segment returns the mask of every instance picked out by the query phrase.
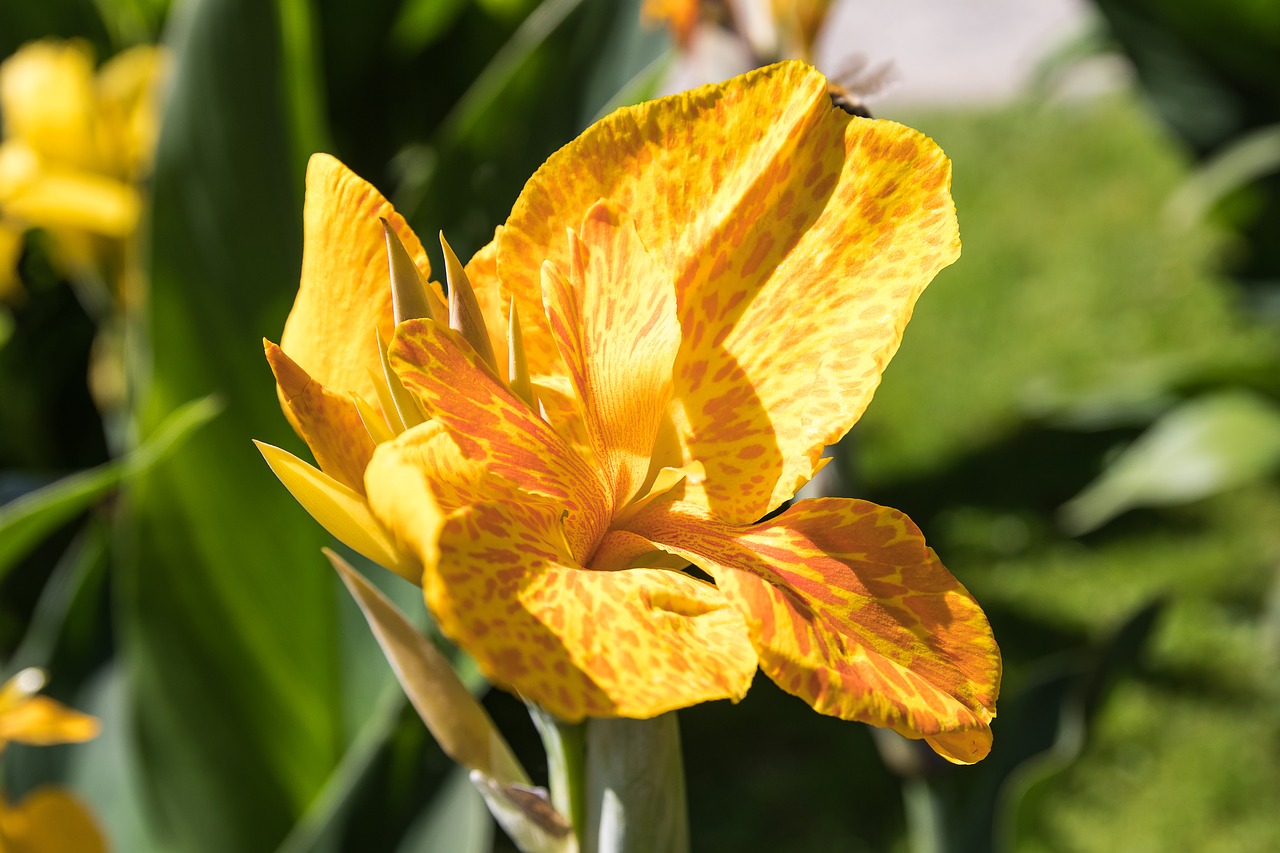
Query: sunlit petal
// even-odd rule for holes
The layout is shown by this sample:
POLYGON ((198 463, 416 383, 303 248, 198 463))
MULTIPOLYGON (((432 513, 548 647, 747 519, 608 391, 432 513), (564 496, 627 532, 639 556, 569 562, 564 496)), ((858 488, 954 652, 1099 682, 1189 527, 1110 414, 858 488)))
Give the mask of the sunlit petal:
MULTIPOLYGON (((398 546, 392 537, 373 515, 361 494, 279 448, 260 442, 254 442, 271 469, 295 498, 330 534, 362 555, 416 584, 421 583, 421 568, 412 551, 398 546)), ((430 511, 434 505, 427 502, 422 511, 430 511)))
POLYGON ((945 757, 969 763, 983 758, 990 745, 989 727, 1001 674, 999 654, 984 614, 963 586, 942 566, 915 526, 900 512, 865 502, 842 499, 804 500, 773 520, 746 527, 728 526, 683 505, 644 515, 631 529, 711 572, 720 590, 742 611, 763 670, 785 690, 804 699, 822 713, 893 728, 907 737, 933 737, 945 757))
POLYGON ((583 408, 584 420, 598 459, 603 463, 606 477, 614 486, 614 505, 624 506, 645 484, 658 431, 672 392, 672 366, 681 341, 671 275, 657 266, 637 236, 629 212, 605 200, 590 207, 577 234, 570 232, 571 249, 566 279, 548 265, 543 274, 543 298, 553 334, 583 408))
POLYGON ((491 476, 512 481, 531 494, 543 495, 560 503, 570 512, 566 527, 580 560, 608 522, 609 504, 599 476, 564 439, 506 387, 456 333, 428 321, 413 321, 400 325, 390 349, 390 361, 407 389, 419 396, 425 408, 448 429, 466 457, 485 463, 491 476))
POLYGON ((284 411, 300 436, 306 441, 322 470, 355 491, 363 492, 363 472, 373 451, 374 439, 364 424, 359 408, 351 398, 325 388, 309 376, 275 344, 264 340, 266 356, 276 378, 278 392, 284 411))
POLYGON ((320 384, 337 392, 355 392, 369 401, 377 397, 369 371, 381 371, 378 351, 372 342, 375 328, 389 341, 393 330, 392 297, 385 236, 380 219, 386 219, 425 278, 429 279, 429 262, 417 237, 382 194, 331 156, 316 154, 308 164, 304 214, 304 244, 300 287, 281 339, 281 348, 320 384))
POLYGON ((560 545, 559 512, 553 505, 484 503, 454 513, 440 535, 439 587, 427 583, 428 601, 444 632, 468 649, 489 677, 569 722, 588 716, 650 717, 672 709, 718 698, 740 699, 749 686, 756 662, 741 618, 713 586, 668 570, 650 568, 608 573, 582 569, 560 545))
POLYGON ((527 317, 541 288, 534 272, 545 259, 567 270, 569 253, 560 234, 578 223, 598 198, 608 198, 632 212, 638 236, 675 283, 685 344, 676 365, 675 449, 683 458, 658 460, 668 466, 698 458, 708 469, 707 494, 718 514, 737 522, 753 521, 786 498, 812 474, 822 447, 847 430, 866 406, 921 289, 959 250, 946 159, 928 139, 895 124, 855 119, 832 107, 823 76, 801 63, 782 63, 715 86, 617 111, 551 157, 528 183, 500 237, 499 274, 521 309, 527 349, 535 373, 560 365, 546 322, 527 317))

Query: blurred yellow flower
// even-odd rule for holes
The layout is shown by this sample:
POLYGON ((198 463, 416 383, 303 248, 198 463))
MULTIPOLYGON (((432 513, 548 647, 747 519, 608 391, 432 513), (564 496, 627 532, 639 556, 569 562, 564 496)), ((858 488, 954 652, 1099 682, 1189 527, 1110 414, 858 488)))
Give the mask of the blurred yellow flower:
POLYGON ((682 50, 688 49, 699 24, 707 24, 724 28, 747 40, 762 61, 790 58, 811 61, 817 36, 829 12, 832 0, 644 0, 641 10, 641 18, 644 23, 666 25, 674 43, 682 50))
POLYGON ((136 232, 142 204, 137 184, 148 175, 158 130, 157 88, 165 62, 163 50, 150 45, 128 49, 104 64, 95 78, 91 53, 85 43, 46 40, 26 45, 0 64, 0 121, 4 126, 0 144, 0 300, 16 294, 16 264, 24 230, 36 227, 47 229, 53 238, 57 260, 69 274, 95 265, 105 241, 121 241, 136 232))
MULTIPOLYGON (((98 853, 105 850, 105 844, 95 821, 83 805, 68 792, 54 787, 43 787, 35 790, 15 804, 10 804, 0 793, 0 853, 98 853)), ((97 719, 68 708, 53 700, 36 695, 45 683, 43 673, 35 669, 24 669, 0 687, 0 753, 9 742, 43 745, 85 741, 97 735, 99 727, 97 719)))
POLYGON ((287 416, 314 452, 322 471, 265 444, 262 452, 283 482, 318 520, 348 545, 421 585, 441 629, 472 655, 489 678, 568 721, 590 716, 646 718, 703 701, 744 696, 757 668, 822 713, 892 728, 963 764, 988 754, 1001 660, 984 613, 902 513, 859 500, 803 500, 777 513, 822 466, 822 449, 847 433, 866 407, 923 288, 960 253, 947 159, 931 140, 903 126, 854 118, 832 106, 825 78, 804 63, 788 62, 676 96, 617 111, 552 156, 529 181, 496 239, 463 268, 446 245, 448 308, 417 237, 377 191, 330 157, 315 156, 308 171, 301 287, 279 346, 266 345, 287 416))

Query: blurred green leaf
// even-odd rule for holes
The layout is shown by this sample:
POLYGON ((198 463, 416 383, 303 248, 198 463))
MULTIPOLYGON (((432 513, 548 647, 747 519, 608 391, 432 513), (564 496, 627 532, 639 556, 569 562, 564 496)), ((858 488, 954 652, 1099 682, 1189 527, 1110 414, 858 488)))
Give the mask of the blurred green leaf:
POLYGON ((1280 407, 1254 393, 1225 391, 1183 403, 1165 415, 1116 459, 1096 481, 1062 507, 1060 518, 1065 529, 1078 535, 1095 529, 1121 513, 1138 506, 1158 506, 1190 502, 1268 476, 1280 463, 1280 407))
POLYGON ((410 54, 421 50, 441 37, 467 5, 470 0, 405 0, 391 29, 391 44, 403 54, 410 54))
POLYGON ((77 707, 97 717, 103 725, 98 737, 69 751, 70 758, 66 781, 88 804, 108 835, 110 849, 132 853, 149 853, 166 849, 159 844, 146 812, 135 744, 129 724, 129 693, 123 669, 118 663, 111 663, 97 673, 82 690, 77 707))
POLYGON ((148 370, 134 377, 141 402, 139 421, 145 435, 175 400, 217 391, 228 401, 228 412, 184 452, 140 478, 128 494, 131 516, 120 538, 116 575, 119 621, 148 802, 166 849, 185 851, 273 851, 330 777, 344 747, 335 589, 318 551, 326 538, 275 481, 252 448, 251 437, 297 447, 279 410, 273 383, 261 357, 261 338, 278 334, 297 284, 301 243, 302 143, 314 132, 286 102, 304 82, 285 49, 281 5, 251 0, 193 0, 174 9, 168 39, 176 61, 154 173, 149 303, 134 340, 149 350, 134 361, 148 370))
POLYGON ((437 794, 431 806, 409 831, 395 853, 433 853, 440 850, 452 853, 487 853, 491 848, 493 833, 493 821, 483 799, 468 779, 468 772, 462 768, 455 768, 437 794))
POLYGON ((173 412, 142 445, 124 458, 90 470, 70 475, 38 490, 28 493, 0 507, 0 580, 4 577, 13 565, 48 535, 114 489, 124 478, 139 475, 174 451, 193 432, 217 415, 223 406, 214 399, 207 397, 183 405, 173 412))

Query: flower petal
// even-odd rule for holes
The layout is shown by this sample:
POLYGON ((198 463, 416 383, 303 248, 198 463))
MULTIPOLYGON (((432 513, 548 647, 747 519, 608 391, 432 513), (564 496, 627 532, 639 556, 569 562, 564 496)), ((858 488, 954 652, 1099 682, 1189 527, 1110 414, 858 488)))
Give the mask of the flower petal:
POLYGON ((14 806, 8 807, 0 800, 0 848, 10 853, 104 853, 106 846, 100 829, 88 809, 68 792, 58 788, 47 786, 34 790, 14 806))
POLYGON ((543 298, 554 337, 583 408, 583 418, 594 449, 613 488, 615 506, 624 506, 645 484, 658 431, 672 392, 672 367, 680 342, 675 295, 669 275, 658 268, 637 236, 628 211, 602 199, 591 207, 582 221, 580 236, 570 233, 571 248, 567 280, 548 265, 543 274, 543 298))
POLYGON ((393 315, 386 242, 380 218, 386 219, 427 281, 430 265, 419 240, 394 208, 376 189, 330 155, 315 154, 308 164, 304 213, 304 247, 299 291, 281 337, 281 348, 311 376, 327 388, 340 392, 355 392, 368 401, 377 398, 369 372, 380 373, 380 356, 373 342, 375 328, 389 341, 393 330, 393 315))
POLYGON ((777 518, 749 527, 728 526, 685 504, 643 515, 631 529, 711 572, 724 595, 742 611, 763 670, 784 690, 802 698, 820 712, 891 728, 908 737, 925 738, 946 758, 963 763, 980 760, 990 748, 990 730, 1001 673, 1000 657, 985 616, 964 587, 942 566, 913 523, 898 511, 847 498, 801 501, 777 518))
POLYGON ((534 372, 560 369, 546 319, 532 316, 539 287, 535 272, 545 259, 567 270, 568 253, 561 235, 603 197, 630 209, 639 238, 674 281, 685 343, 676 364, 676 395, 672 415, 680 434, 672 449, 684 458, 656 460, 674 467, 697 458, 707 466, 706 492, 718 516, 744 523, 763 516, 812 475, 823 445, 843 435, 865 408, 884 366, 896 348, 915 299, 937 270, 955 258, 959 244, 948 186, 950 165, 932 141, 899 125, 853 118, 832 106, 823 76, 800 62, 775 65, 717 85, 618 111, 554 154, 526 186, 499 238, 499 275, 519 306, 534 372))
POLYGON ((424 582, 428 603, 442 630, 471 654, 488 677, 569 722, 592 716, 652 717, 669 710, 719 698, 740 699, 748 689, 757 664, 741 618, 713 586, 672 570, 650 569, 603 572, 581 568, 565 550, 556 506, 528 502, 479 504, 456 512, 440 532, 440 563, 425 574, 438 573, 438 583, 424 582))
POLYGON ((609 502, 598 475, 564 439, 505 386, 457 334, 433 322, 420 320, 400 324, 389 352, 391 363, 407 389, 416 394, 432 417, 448 428, 464 455, 487 466, 490 476, 511 481, 528 493, 548 497, 570 512, 565 525, 579 561, 586 560, 587 552, 608 523, 609 502))
POLYGON ((415 558, 419 552, 397 545, 393 538, 372 514, 362 494, 357 492, 278 447, 254 441, 272 470, 303 508, 333 536, 367 558, 416 584, 421 584, 421 566, 415 558))
POLYGON ((9 741, 38 745, 49 745, 90 740, 97 735, 100 726, 96 718, 71 709, 52 699, 42 696, 32 696, 5 710, 0 717, 0 748, 9 741))
POLYGON ((321 470, 362 495, 364 489, 364 470, 373 453, 374 441, 353 398, 332 392, 314 380, 276 345, 264 340, 265 353, 276 379, 278 393, 285 413, 297 432, 309 446, 321 470))
POLYGON ((93 169, 99 166, 92 124, 95 104, 92 52, 85 41, 60 41, 48 39, 26 45, 0 64, 0 113, 4 114, 5 137, 20 140, 46 158, 67 166, 93 169))
POLYGON ((103 175, 61 168, 43 169, 4 200, 5 215, 32 225, 55 230, 70 228, 114 238, 126 237, 136 230, 141 208, 139 192, 131 185, 103 175))

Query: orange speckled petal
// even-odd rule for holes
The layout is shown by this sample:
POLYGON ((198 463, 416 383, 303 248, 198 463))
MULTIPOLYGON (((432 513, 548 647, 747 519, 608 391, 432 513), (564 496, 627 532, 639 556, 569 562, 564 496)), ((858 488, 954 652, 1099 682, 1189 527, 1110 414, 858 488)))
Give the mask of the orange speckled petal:
POLYGON ((864 412, 890 358, 896 351, 917 298, 937 272, 959 256, 958 230, 949 190, 951 165, 936 144, 916 132, 893 123, 856 120, 836 109, 799 141, 792 160, 775 165, 774 185, 753 202, 761 207, 739 223, 727 222, 718 243, 738 250, 718 253, 697 290, 685 292, 686 345, 676 367, 676 384, 687 457, 704 461, 708 477, 708 496, 718 513, 740 522, 752 521, 785 501, 816 472, 823 446, 841 438, 864 412), (743 482, 759 483, 750 493, 740 490, 743 482))
POLYGON ((418 320, 400 324, 389 350, 390 362, 403 383, 450 432, 465 457, 484 464, 492 477, 510 480, 527 493, 548 497, 570 513, 565 526, 580 561, 608 521, 610 506, 600 478, 584 459, 522 400, 515 396, 453 331, 430 321, 418 320))
POLYGON ((82 803, 68 792, 50 785, 34 790, 11 808, 0 799, 0 849, 10 853, 103 853, 107 848, 101 831, 92 815, 82 803))
POLYGON ((386 242, 380 217, 387 219, 425 279, 429 280, 429 262, 418 238, 386 199, 376 189, 330 155, 315 154, 308 164, 304 213, 304 242, 300 288, 282 334, 281 347, 309 374, 326 387, 338 392, 355 392, 367 400, 377 399, 369 372, 379 375, 381 368, 371 329, 377 329, 389 340, 394 326, 386 242))
POLYGON ((676 398, 671 415, 681 439, 670 446, 684 458, 659 458, 661 466, 701 460, 707 469, 706 493, 718 516, 744 524, 762 516, 811 476, 822 447, 844 433, 864 410, 921 289, 959 250, 957 231, 948 188, 950 164, 931 141, 902 126, 853 118, 830 104, 824 76, 803 64, 789 61, 719 84, 615 112, 551 157, 527 184, 500 236, 499 275, 528 319, 524 337, 534 371, 553 372, 559 362, 545 318, 532 316, 543 259, 567 270, 568 252, 561 236, 600 198, 609 198, 631 211, 639 239, 674 279, 685 343, 676 366, 676 398))
POLYGON ((428 603, 443 631, 471 654, 488 677, 565 720, 574 722, 586 716, 648 718, 670 710, 720 698, 739 699, 747 692, 757 663, 741 617, 711 585, 669 570, 647 568, 605 573, 583 569, 564 551, 556 507, 526 502, 479 504, 453 514, 440 535, 439 584, 427 583, 428 603))
POLYGON ((332 392, 314 380, 277 346, 269 341, 264 341, 266 356, 276 378, 278 392, 284 411, 297 432, 309 446, 322 471, 362 495, 364 491, 364 470, 373 452, 375 443, 364 423, 358 407, 351 397, 332 392))
POLYGON ((730 526, 710 518, 689 505, 677 505, 642 516, 632 529, 711 572, 724 595, 742 611, 764 672, 785 690, 804 699, 819 712, 892 728, 910 738, 926 738, 949 760, 967 764, 984 758, 991 745, 989 722, 994 717, 1001 672, 999 652, 984 614, 969 593, 941 564, 913 523, 899 512, 862 501, 821 499, 800 502, 776 518, 753 526, 730 526))
POLYGON ((601 200, 586 213, 579 236, 572 234, 568 281, 548 264, 543 276, 543 297, 551 329, 581 404, 585 423, 593 447, 613 488, 615 506, 624 506, 645 483, 658 430, 672 392, 672 365, 681 341, 674 292, 669 275, 658 268, 638 238, 627 210, 601 200))
POLYGON ((93 738, 99 733, 100 725, 96 718, 71 709, 54 700, 41 696, 34 696, 20 702, 0 715, 0 747, 10 741, 38 745, 49 745, 74 742, 82 742, 93 738))

